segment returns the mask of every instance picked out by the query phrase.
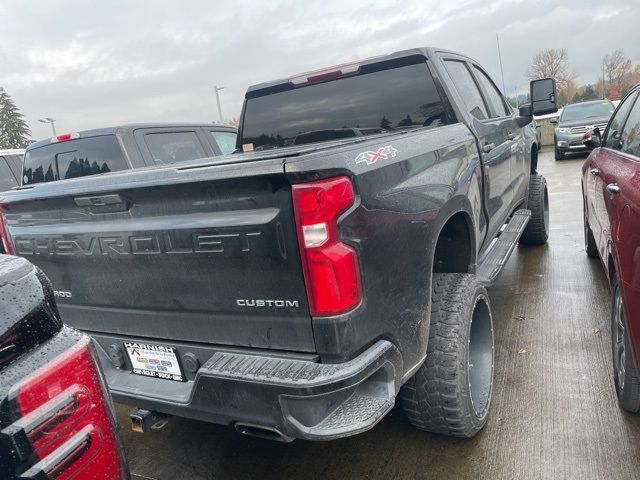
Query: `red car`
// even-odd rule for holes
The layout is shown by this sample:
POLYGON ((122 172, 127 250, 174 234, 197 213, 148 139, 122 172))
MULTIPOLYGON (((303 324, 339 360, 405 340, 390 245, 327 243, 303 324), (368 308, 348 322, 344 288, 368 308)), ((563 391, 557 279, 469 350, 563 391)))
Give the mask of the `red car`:
POLYGON ((612 294, 611 327, 615 386, 620 405, 631 413, 640 411, 640 305, 640 102, 639 98, 640 85, 637 85, 621 102, 602 135, 597 130, 586 136, 584 144, 594 149, 584 164, 582 171, 582 182, 584 206, 585 249, 590 258, 600 257, 609 280, 612 294))

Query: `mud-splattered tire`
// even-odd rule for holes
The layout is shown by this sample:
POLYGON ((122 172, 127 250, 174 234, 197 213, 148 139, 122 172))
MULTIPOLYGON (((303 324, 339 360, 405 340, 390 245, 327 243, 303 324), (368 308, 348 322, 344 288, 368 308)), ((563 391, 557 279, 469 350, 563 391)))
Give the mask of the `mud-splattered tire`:
POLYGON ((536 245, 541 245, 547 242, 549 235, 549 200, 546 180, 541 174, 531 174, 529 184, 529 194, 527 203, 527 207, 531 212, 531 218, 524 231, 519 241, 521 244, 536 245))
POLYGON ((616 392, 620 406, 629 412, 636 413, 640 412, 640 380, 635 366, 631 349, 629 342, 628 325, 625 318, 621 293, 617 276, 615 276, 612 283, 612 297, 611 316, 614 381, 616 392))
POLYGON ((589 258, 598 258, 598 251, 594 236, 589 224, 588 219, 587 211, 586 198, 583 203, 583 214, 584 230, 585 250, 589 258))
POLYGON ((477 434, 486 423, 491 399, 493 380, 493 331, 490 304, 486 290, 476 279, 474 275, 464 274, 433 274, 431 321, 426 360, 411 379, 403 387, 400 394, 403 407, 410 422, 416 427, 430 432, 452 436, 470 438, 477 434))

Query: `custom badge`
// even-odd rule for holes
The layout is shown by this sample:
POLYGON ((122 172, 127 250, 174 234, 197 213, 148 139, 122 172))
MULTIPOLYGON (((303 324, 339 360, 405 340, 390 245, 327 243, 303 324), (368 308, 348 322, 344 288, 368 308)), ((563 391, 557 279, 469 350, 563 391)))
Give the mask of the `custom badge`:
POLYGON ((397 153, 397 149, 396 149, 391 145, 386 145, 388 146, 382 147, 375 151, 368 151, 360 153, 355 159, 356 164, 362 163, 366 163, 367 165, 371 165, 375 164, 378 160, 385 160, 391 157, 395 157, 397 153))

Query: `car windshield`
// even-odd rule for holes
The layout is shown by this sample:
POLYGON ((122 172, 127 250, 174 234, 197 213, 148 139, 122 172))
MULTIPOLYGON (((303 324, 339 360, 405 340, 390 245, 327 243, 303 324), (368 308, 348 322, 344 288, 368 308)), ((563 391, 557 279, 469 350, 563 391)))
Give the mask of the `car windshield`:
POLYGON ((411 128, 434 127, 447 123, 448 119, 433 80, 423 60, 419 63, 389 69, 366 72, 351 77, 265 94, 261 92, 256 96, 247 98, 244 116, 242 146, 244 151, 250 149, 259 150, 358 137, 411 128))
POLYGON ((610 101, 603 101, 599 102, 569 105, 564 107, 560 121, 563 122, 570 122, 589 119, 592 118, 610 117, 615 109, 613 105, 610 101))

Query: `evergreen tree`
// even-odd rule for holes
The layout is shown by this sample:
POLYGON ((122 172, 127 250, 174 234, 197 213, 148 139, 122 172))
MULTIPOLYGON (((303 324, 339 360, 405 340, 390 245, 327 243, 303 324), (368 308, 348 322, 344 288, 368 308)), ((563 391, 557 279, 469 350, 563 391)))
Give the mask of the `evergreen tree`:
POLYGON ((584 90, 581 96, 582 101, 599 99, 600 97, 596 92, 592 85, 587 85, 584 90))
POLYGON ((23 116, 11 98, 1 86, 0 89, 0 148, 5 148, 9 149, 16 148, 24 148, 29 144, 29 140, 31 133, 25 121, 23 116))
POLYGON ((407 114, 407 116, 398 123, 399 128, 400 127, 405 126, 411 126, 413 125, 413 121, 409 114, 407 114))
POLYGON ((392 126, 392 123, 384 114, 380 122, 380 128, 387 130, 392 126))

